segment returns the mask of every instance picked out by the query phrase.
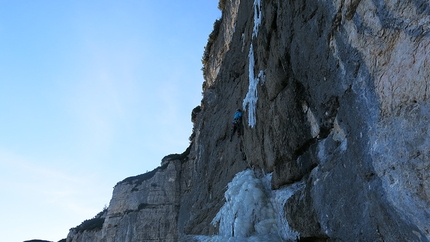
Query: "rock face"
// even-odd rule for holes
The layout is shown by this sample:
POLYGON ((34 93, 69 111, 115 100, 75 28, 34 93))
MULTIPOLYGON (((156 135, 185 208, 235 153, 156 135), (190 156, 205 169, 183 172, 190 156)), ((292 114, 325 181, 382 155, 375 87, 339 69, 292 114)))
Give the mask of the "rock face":
POLYGON ((224 203, 223 196, 226 186, 238 172, 250 167, 272 174, 272 189, 277 189, 300 181, 307 185, 289 199, 284 208, 284 214, 291 228, 299 233, 302 240, 327 241, 430 241, 430 103, 430 4, 425 0, 403 1, 361 0, 318 1, 310 0, 291 1, 269 0, 253 1, 226 0, 217 36, 209 51, 209 60, 205 65, 205 82, 201 106, 193 111, 194 132, 191 146, 184 154, 163 159, 163 166, 153 171, 148 179, 128 178, 116 186, 102 228, 84 240, 72 229, 66 241, 188 241, 191 235, 212 235, 218 232, 210 223, 224 203), (237 107, 245 107, 244 135, 229 142, 231 119, 237 107), (251 92, 255 98, 245 100, 251 92))
POLYGON ((106 215, 104 215, 104 221, 101 227, 94 229, 82 229, 78 232, 73 228, 69 234, 66 241, 83 241, 87 242, 96 241, 103 241, 107 242, 116 241, 178 241, 177 224, 180 196, 180 183, 178 182, 181 165, 181 161, 175 160, 148 173, 134 177, 130 177, 120 182, 115 186, 112 197, 106 215))

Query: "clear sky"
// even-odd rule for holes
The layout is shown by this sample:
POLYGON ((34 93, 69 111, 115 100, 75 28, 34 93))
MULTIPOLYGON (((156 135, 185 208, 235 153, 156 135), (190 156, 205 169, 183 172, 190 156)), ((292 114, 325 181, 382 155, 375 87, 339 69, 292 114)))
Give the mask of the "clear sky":
POLYGON ((127 177, 144 173, 157 167, 165 155, 184 152, 189 144, 189 137, 192 131, 191 112, 194 107, 200 104, 203 80, 201 58, 215 19, 221 18, 221 13, 217 8, 218 0, 120 0, 0 0, 0 225, 0 241, 14 242, 33 239, 42 239, 56 241, 66 237, 69 229, 94 216, 109 204, 114 185, 127 177))

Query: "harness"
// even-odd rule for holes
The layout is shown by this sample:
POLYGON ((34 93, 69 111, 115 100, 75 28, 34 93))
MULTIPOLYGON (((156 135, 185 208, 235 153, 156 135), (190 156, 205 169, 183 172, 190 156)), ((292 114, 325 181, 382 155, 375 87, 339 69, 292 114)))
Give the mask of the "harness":
POLYGON ((240 122, 240 118, 236 118, 232 121, 233 125, 238 125, 240 122))

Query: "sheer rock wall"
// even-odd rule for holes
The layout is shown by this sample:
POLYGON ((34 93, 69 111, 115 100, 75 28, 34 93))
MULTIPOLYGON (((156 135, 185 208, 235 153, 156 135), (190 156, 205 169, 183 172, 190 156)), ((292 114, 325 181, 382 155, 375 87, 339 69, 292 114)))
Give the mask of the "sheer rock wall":
MULTIPOLYGON (((171 191, 167 193, 159 192, 157 200, 168 201, 161 212, 149 209, 138 210, 140 203, 147 203, 143 195, 137 199, 131 190, 133 185, 117 185, 108 209, 110 216, 120 215, 106 219, 98 241, 159 241, 189 240, 189 235, 210 235, 218 232, 210 223, 224 202, 223 195, 226 186, 237 172, 251 168, 273 173, 272 188, 276 189, 302 180, 308 185, 289 199, 285 207, 285 215, 292 229, 300 233, 301 237, 316 241, 427 241, 430 237, 430 138, 428 132, 430 126, 429 77, 430 5, 424 0, 393 1, 373 0, 299 1, 261 0, 261 12, 256 11, 252 1, 227 0, 218 37, 211 50, 200 113, 193 114, 194 130, 193 141, 186 159, 166 162, 172 174, 162 169, 156 171, 158 189, 171 191), (264 71, 266 79, 257 86, 256 123, 254 129, 247 126, 249 109, 245 111, 244 135, 229 142, 230 122, 236 108, 241 107, 249 87, 249 51, 252 45, 255 61, 254 72, 264 71), (163 221, 169 221, 161 235, 158 228, 145 227, 146 221, 163 221), (257 36, 253 37, 255 13, 261 14, 262 20, 257 36), (174 175, 174 183, 168 181, 174 175)), ((155 189, 149 180, 140 184, 138 193, 144 194, 155 189)))

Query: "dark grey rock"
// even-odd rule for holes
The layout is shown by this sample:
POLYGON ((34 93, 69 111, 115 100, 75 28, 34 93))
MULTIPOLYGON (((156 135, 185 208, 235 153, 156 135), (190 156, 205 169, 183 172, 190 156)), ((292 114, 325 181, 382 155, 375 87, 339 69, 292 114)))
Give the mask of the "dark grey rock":
POLYGON ((306 183, 306 188, 293 195, 285 204, 284 213, 291 228, 299 233, 301 241, 428 241, 430 237, 430 139, 428 133, 430 122, 429 84, 430 38, 429 5, 424 1, 405 1, 392 4, 388 1, 318 1, 310 0, 296 1, 262 0, 262 21, 257 37, 252 38, 254 14, 252 1, 226 1, 217 37, 212 44, 204 70, 206 80, 203 86, 203 98, 198 112, 193 112, 192 120, 194 125, 191 145, 185 158, 174 160, 175 156, 164 158, 163 163, 176 176, 174 184, 168 182, 170 176, 161 168, 151 178, 136 187, 142 195, 157 188, 157 200, 171 202, 156 205, 145 200, 132 198, 130 185, 119 200, 115 192, 109 207, 110 226, 105 222, 103 235, 81 236, 70 234, 67 241, 171 241, 191 241, 194 235, 214 235, 218 229, 209 224, 224 203, 223 195, 227 185, 238 172, 250 168, 272 174, 272 188, 276 189, 298 181, 306 183), (256 124, 254 128, 247 126, 249 110, 245 110, 244 135, 229 141, 231 121, 236 108, 241 107, 249 86, 249 50, 252 43, 255 59, 254 74, 264 70, 265 79, 257 85, 256 124), (161 227, 143 222, 164 219, 161 227))

